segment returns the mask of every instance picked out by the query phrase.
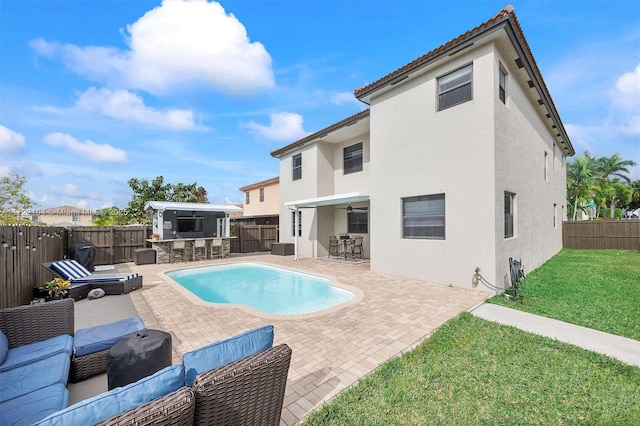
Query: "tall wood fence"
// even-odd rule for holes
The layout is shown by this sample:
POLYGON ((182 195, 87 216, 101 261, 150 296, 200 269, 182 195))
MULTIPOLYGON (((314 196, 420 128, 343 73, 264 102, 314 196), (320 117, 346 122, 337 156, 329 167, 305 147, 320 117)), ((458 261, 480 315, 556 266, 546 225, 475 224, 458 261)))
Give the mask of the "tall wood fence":
POLYGON ((640 220, 621 220, 617 221, 589 221, 567 222, 563 222, 563 247, 575 249, 608 249, 631 250, 640 250, 640 220))
POLYGON ((0 230, 0 308, 13 307, 28 303, 33 297, 33 288, 53 278, 53 274, 41 266, 42 263, 62 259, 67 246, 67 229, 59 227, 50 227, 19 225, 13 226, 1 225, 0 230))
POLYGON ((238 238, 231 240, 231 253, 247 253, 254 252, 271 251, 271 244, 278 241, 278 225, 240 225, 231 227, 230 234, 238 238))
POLYGON ((94 265, 108 265, 129 262, 133 262, 135 258, 135 249, 146 247, 146 239, 151 235, 151 227, 147 226, 112 226, 104 227, 88 226, 78 227, 69 228, 68 247, 72 247, 77 243, 81 241, 85 241, 96 247, 96 254, 94 260, 94 265))

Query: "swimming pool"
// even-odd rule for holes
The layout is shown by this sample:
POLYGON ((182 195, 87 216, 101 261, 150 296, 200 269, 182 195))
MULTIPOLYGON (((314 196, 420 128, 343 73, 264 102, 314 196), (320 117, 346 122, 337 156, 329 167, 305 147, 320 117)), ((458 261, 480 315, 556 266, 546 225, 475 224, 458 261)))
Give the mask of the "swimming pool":
POLYGON ((167 272, 166 275, 193 294, 206 302, 247 305, 266 313, 288 315, 313 313, 347 302, 355 296, 352 292, 332 286, 328 279, 315 276, 254 263, 240 263, 205 267, 167 272))

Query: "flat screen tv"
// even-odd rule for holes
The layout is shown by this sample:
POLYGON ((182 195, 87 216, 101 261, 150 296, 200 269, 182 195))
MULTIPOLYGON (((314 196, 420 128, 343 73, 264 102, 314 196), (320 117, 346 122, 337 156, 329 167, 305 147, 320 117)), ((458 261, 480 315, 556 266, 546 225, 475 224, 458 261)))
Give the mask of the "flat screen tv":
POLYGON ((199 232, 203 232, 203 223, 204 217, 177 217, 177 233, 199 232))

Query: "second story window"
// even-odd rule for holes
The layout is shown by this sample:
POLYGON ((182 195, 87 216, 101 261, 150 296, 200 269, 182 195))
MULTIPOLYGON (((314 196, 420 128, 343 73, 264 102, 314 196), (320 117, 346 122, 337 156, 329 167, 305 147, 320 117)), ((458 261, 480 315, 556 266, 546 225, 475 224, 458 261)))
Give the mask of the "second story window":
POLYGON ((297 154, 292 157, 292 180, 300 180, 302 177, 302 159, 301 154, 297 154))
POLYGON ((506 104, 506 73, 501 69, 503 68, 499 68, 499 98, 503 104, 506 104))
POLYGON ((245 193, 245 204, 250 204, 250 193, 251 192, 247 191, 245 193))
POLYGON ((259 196, 260 198, 260 202, 264 202, 264 188, 260 188, 259 196))
POLYGON ((473 70, 472 63, 464 67, 438 78, 438 111, 443 110, 448 108, 468 101, 473 98, 472 91, 473 70))
POLYGON ((363 143, 359 143, 354 145, 344 148, 344 175, 362 171, 363 167, 363 143))

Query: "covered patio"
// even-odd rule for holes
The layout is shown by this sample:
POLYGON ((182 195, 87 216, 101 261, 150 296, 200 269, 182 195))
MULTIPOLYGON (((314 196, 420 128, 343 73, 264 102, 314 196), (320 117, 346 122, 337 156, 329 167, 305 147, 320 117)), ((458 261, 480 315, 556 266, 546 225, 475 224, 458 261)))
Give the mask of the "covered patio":
POLYGON ((357 236, 362 236, 362 259, 368 258, 370 252, 369 237, 369 205, 370 195, 366 192, 353 192, 285 202, 285 206, 293 212, 294 228, 300 231, 294 233, 294 260, 301 259, 300 242, 301 234, 300 211, 304 209, 315 209, 315 223, 309 235, 304 236, 306 240, 312 243, 313 257, 329 257, 333 254, 330 243, 330 237, 343 237, 339 244, 344 246, 344 255, 347 259, 347 239, 357 236))

